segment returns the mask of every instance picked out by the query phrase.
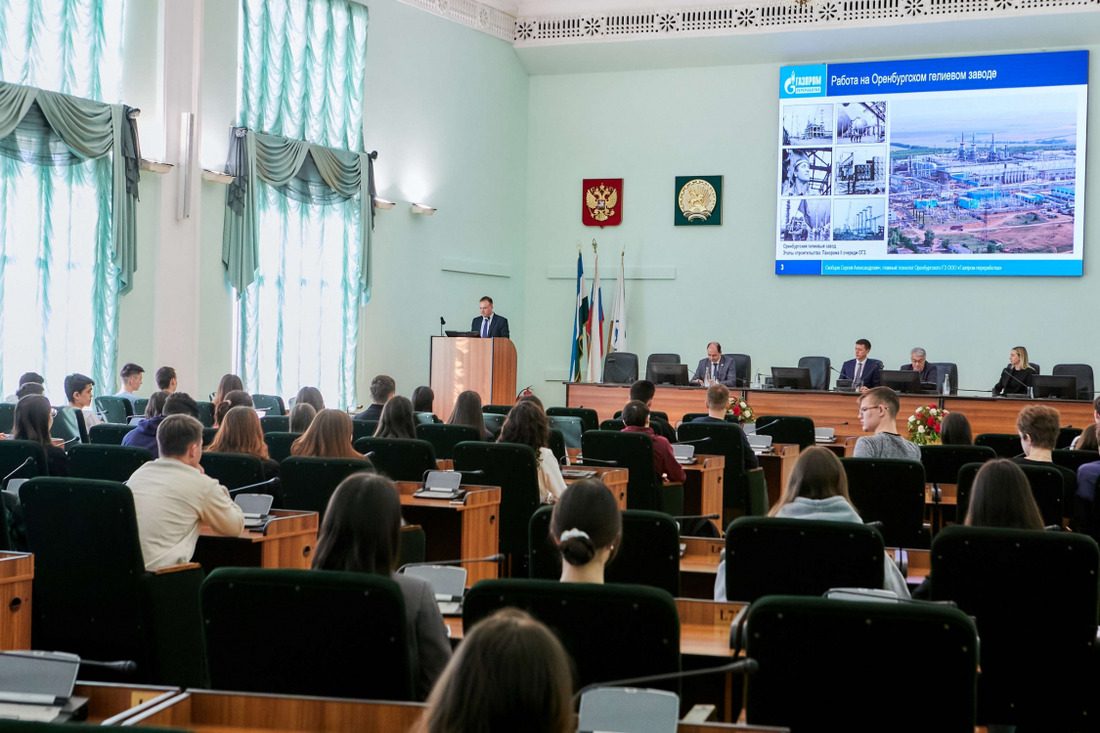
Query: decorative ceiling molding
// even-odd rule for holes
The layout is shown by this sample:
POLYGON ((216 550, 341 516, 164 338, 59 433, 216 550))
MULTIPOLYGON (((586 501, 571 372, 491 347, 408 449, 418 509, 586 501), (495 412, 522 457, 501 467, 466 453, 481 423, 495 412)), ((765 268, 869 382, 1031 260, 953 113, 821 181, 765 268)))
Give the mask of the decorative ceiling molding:
POLYGON ((399 0, 405 4, 422 9, 438 16, 483 32, 500 39, 511 42, 515 39, 515 17, 476 0, 399 0))

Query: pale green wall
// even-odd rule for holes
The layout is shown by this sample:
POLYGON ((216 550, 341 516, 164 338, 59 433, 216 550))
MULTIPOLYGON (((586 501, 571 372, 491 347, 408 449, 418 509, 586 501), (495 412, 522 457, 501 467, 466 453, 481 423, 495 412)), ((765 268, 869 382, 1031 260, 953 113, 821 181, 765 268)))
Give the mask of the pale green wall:
MULTIPOLYGON (((526 332, 545 336, 523 344, 521 371, 542 382, 535 386, 551 404, 564 401, 564 389, 558 382, 567 371, 575 282, 547 276, 575 266, 577 239, 584 241, 586 275, 592 270, 591 238, 600 241, 602 274, 617 268, 618 252, 625 245, 627 267, 673 268, 675 279, 627 280, 629 347, 643 362, 649 352, 677 352, 691 365, 704 356, 708 340, 721 340, 725 351, 751 354, 754 371, 795 364, 800 355, 829 355, 836 366, 852 356, 853 341, 864 336, 874 343, 872 355, 894 368, 907 361, 911 346, 925 346, 931 359, 958 362, 961 388, 991 388, 1013 345, 1024 344, 1047 373, 1056 362, 1100 363, 1100 347, 1089 324, 1097 281, 1095 235, 1099 184, 1086 190, 1085 278, 961 278, 779 277, 774 275, 778 108, 776 87, 780 64, 647 71, 530 77, 527 200, 526 332), (720 227, 680 228, 672 226, 675 175, 724 175, 723 223, 720 227), (604 230, 582 227, 579 220, 582 178, 624 177, 624 224, 604 230)), ((1089 136, 1100 136, 1100 98, 1092 95, 1089 136)), ((608 317, 615 282, 608 282, 603 295, 608 317)), ((1087 155, 1090 169, 1100 171, 1095 143, 1087 155)), ((920 48, 897 48, 896 57, 917 56, 920 48)), ((1091 62, 1094 77, 1098 64, 1094 47, 1091 62)))

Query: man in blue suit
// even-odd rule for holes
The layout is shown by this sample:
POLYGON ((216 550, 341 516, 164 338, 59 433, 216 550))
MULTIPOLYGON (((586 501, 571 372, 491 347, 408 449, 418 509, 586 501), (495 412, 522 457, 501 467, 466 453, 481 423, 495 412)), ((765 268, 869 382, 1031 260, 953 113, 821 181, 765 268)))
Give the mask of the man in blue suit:
POLYGON ((864 392, 871 388, 880 386, 883 366, 882 362, 875 359, 871 359, 867 356, 871 349, 871 343, 866 339, 859 339, 855 346, 855 358, 845 362, 840 375, 840 379, 851 379, 854 387, 858 381, 859 391, 864 392))
POLYGON ((481 315, 473 319, 470 331, 476 331, 483 338, 510 338, 507 319, 502 316, 494 314, 492 297, 485 296, 480 299, 479 307, 481 315))
POLYGON ((730 388, 736 387, 737 379, 735 365, 732 359, 722 354, 721 345, 717 342, 710 342, 707 347, 707 358, 701 360, 692 378, 693 383, 703 385, 705 379, 718 382, 730 388))

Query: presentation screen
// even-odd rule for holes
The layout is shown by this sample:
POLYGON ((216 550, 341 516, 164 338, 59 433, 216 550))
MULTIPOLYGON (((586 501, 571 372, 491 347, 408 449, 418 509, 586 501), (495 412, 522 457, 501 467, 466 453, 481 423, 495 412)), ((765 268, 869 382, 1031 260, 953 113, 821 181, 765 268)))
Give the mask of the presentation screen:
POLYGON ((840 275, 1081 276, 1082 268, 1088 51, 791 66, 781 68, 776 274, 840 275))

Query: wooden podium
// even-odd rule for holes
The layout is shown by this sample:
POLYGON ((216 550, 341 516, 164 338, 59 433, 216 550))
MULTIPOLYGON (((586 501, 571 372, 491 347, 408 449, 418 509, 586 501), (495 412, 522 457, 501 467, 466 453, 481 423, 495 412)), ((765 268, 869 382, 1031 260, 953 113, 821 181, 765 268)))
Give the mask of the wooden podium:
POLYGON ((448 420, 458 395, 464 391, 470 390, 479 393, 483 404, 515 404, 517 356, 514 344, 508 338, 446 337, 431 337, 430 384, 435 396, 434 411, 444 421, 448 420))

